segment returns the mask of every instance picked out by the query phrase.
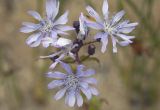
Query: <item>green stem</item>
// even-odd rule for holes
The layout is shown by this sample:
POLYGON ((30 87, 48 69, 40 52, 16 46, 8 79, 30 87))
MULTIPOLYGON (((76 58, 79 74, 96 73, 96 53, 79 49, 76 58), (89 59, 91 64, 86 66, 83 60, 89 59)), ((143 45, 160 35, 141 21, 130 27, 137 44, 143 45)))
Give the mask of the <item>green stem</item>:
POLYGON ((76 61, 79 65, 81 63, 78 52, 76 54, 76 61))
POLYGON ((94 41, 87 42, 82 45, 84 46, 95 43, 100 42, 96 40, 92 40, 94 41))

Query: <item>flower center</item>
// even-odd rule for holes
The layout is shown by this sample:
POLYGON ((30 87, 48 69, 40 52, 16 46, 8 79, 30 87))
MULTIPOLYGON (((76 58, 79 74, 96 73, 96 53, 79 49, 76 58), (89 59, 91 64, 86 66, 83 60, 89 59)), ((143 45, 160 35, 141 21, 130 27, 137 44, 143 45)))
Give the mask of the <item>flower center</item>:
POLYGON ((79 81, 77 77, 73 75, 68 75, 65 80, 66 83, 65 83, 68 89, 76 89, 78 85, 79 81))
POLYGON ((52 21, 48 20, 44 21, 42 24, 42 28, 40 30, 43 32, 51 32, 53 27, 53 25, 52 21))
POLYGON ((110 33, 108 34, 112 34, 115 28, 110 25, 109 23, 105 22, 104 26, 105 25, 104 31, 110 33))

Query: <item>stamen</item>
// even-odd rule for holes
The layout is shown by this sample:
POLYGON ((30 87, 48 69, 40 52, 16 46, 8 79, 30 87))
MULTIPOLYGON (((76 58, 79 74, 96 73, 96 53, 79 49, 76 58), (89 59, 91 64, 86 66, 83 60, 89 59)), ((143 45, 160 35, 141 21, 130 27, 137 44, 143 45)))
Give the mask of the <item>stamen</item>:
POLYGON ((115 29, 115 28, 111 26, 111 25, 106 22, 105 23, 105 27, 104 31, 109 33, 112 34, 115 29))
POLYGON ((41 29, 39 29, 43 32, 51 32, 51 31, 53 27, 53 23, 50 21, 46 20, 41 29))
POLYGON ((79 81, 77 77, 73 75, 68 75, 65 80, 66 84, 65 82, 67 88, 70 89, 76 89, 79 83, 79 81))

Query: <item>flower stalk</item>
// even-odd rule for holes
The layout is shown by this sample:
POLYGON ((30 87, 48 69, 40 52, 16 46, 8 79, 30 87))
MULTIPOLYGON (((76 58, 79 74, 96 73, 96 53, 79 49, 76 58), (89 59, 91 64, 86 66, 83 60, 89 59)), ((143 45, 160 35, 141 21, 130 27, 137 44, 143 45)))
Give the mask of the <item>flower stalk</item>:
MULTIPOLYGON (((83 98, 80 93, 83 93, 89 101, 93 95, 99 95, 98 90, 93 86, 97 85, 97 79, 90 77, 95 74, 95 70, 91 69, 86 69, 86 66, 83 65, 83 62, 91 58, 92 55, 96 54, 96 48, 95 43, 102 44, 101 50, 102 54, 106 52, 109 41, 108 39, 111 38, 113 47, 113 52, 116 53, 118 52, 117 45, 126 46, 132 43, 132 41, 136 37, 128 35, 128 34, 133 31, 138 24, 137 22, 133 23, 130 23, 129 20, 122 20, 125 13, 123 10, 114 15, 111 19, 109 16, 109 10, 108 1, 106 0, 103 1, 102 10, 103 15, 101 17, 91 6, 87 6, 86 9, 89 15, 89 17, 83 15, 83 13, 80 13, 79 20, 73 22, 73 26, 67 26, 68 18, 69 11, 68 10, 57 19, 57 16, 59 12, 60 0, 46 0, 46 8, 45 6, 46 14, 45 18, 41 17, 39 13, 35 11, 28 11, 29 16, 30 15, 38 21, 38 24, 27 22, 22 23, 23 27, 19 30, 24 33, 31 33, 33 34, 26 39, 26 44, 32 47, 37 47, 41 45, 45 48, 51 47, 59 50, 52 54, 45 56, 40 56, 40 59, 51 59, 52 63, 49 68, 51 70, 45 75, 50 78, 54 78, 54 80, 48 84, 48 89, 61 88, 54 97, 56 101, 65 96, 65 103, 71 107, 73 107, 76 103, 79 108, 83 105, 83 98), (76 31, 75 39, 68 39, 68 31, 76 31), (59 63, 62 67, 67 73, 63 73, 59 71, 53 71, 59 63), (81 48, 86 48, 88 46, 87 56, 83 57, 85 53, 80 54, 81 48), (88 35, 92 30, 90 29, 94 29, 98 31, 94 37, 88 35), (73 72, 72 67, 67 63, 72 63, 76 65, 76 72, 73 72), (86 42, 87 38, 93 39, 86 42), (66 58, 69 58, 73 60, 67 61, 66 58)), ((41 6, 42 0, 39 3, 41 6)))

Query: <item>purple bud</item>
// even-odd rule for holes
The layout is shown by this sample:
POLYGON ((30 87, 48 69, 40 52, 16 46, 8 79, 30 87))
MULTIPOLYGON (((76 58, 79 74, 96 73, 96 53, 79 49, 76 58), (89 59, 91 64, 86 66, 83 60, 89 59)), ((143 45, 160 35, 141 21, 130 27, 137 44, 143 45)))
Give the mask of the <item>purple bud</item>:
POLYGON ((96 39, 99 43, 101 40, 101 38, 96 39))
POLYGON ((76 39, 73 43, 74 45, 77 44, 77 46, 70 51, 74 54, 78 52, 83 45, 83 41, 78 39, 76 39))
POLYGON ((49 59, 52 60, 54 63, 56 59, 60 57, 57 55, 49 59))
POLYGON ((80 29, 80 25, 79 21, 74 21, 73 23, 73 27, 75 28, 77 35, 79 33, 80 29))
POLYGON ((96 49, 95 45, 92 44, 88 46, 88 54, 91 55, 95 54, 95 49, 96 49))

